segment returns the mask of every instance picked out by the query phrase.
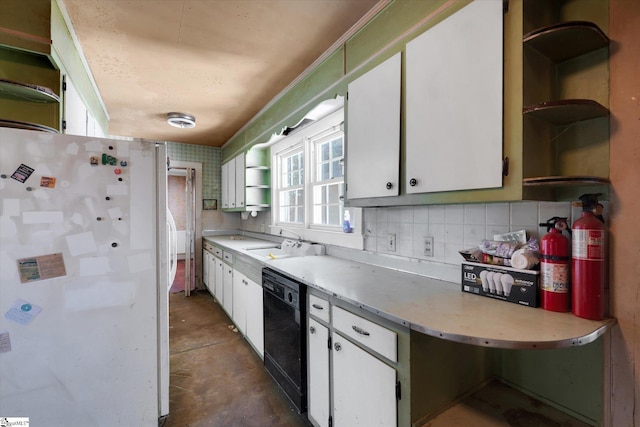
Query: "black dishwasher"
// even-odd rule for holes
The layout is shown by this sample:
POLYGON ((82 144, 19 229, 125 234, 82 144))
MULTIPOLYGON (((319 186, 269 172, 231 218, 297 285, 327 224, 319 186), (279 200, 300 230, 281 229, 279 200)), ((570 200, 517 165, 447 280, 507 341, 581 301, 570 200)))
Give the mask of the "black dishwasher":
POLYGON ((301 414, 307 411, 306 330, 306 286, 288 277, 268 268, 264 268, 262 272, 264 304, 264 361, 266 369, 301 414))

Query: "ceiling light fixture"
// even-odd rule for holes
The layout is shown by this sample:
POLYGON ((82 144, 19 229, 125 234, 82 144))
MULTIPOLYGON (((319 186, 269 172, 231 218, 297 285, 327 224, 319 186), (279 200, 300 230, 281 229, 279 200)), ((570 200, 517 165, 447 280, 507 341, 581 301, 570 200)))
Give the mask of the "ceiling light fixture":
POLYGON ((193 128, 196 124, 196 120, 194 116, 185 113, 177 112, 171 112, 167 114, 167 123, 172 126, 179 128, 193 128))

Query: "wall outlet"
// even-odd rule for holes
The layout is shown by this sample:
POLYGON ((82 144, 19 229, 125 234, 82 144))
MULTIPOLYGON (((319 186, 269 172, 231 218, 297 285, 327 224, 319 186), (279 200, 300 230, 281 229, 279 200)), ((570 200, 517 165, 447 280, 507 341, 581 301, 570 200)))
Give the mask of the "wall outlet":
POLYGON ((390 234, 392 233, 388 234, 387 245, 387 251, 391 252, 395 252, 396 250, 396 234, 390 234))
POLYGON ((435 256, 434 255, 433 250, 434 252, 434 240, 433 236, 425 236, 423 241, 424 243, 423 248, 423 252, 424 256, 431 257, 435 256))

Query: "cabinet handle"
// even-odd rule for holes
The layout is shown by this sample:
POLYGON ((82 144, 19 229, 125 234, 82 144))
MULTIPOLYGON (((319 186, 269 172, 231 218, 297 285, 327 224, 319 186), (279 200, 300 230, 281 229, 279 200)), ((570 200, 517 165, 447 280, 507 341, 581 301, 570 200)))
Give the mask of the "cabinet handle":
POLYGON ((353 325, 352 328, 355 332, 361 335, 368 336, 370 335, 370 333, 357 326, 353 325))
POLYGON ((411 178, 409 182, 410 186, 416 186, 417 184, 417 180, 415 178, 411 178))
POLYGON ((323 310, 323 307, 319 305, 314 303, 313 305, 312 303, 312 307, 319 310, 323 310))
POLYGON ((314 326, 311 326, 310 329, 310 333, 313 334, 317 331, 316 330, 314 326))
POLYGON ((342 348, 341 344, 338 342, 337 341, 334 345, 334 349, 337 351, 340 351, 342 348))
POLYGON ((387 182, 386 185, 386 189, 391 189, 393 186, 391 182, 387 182))

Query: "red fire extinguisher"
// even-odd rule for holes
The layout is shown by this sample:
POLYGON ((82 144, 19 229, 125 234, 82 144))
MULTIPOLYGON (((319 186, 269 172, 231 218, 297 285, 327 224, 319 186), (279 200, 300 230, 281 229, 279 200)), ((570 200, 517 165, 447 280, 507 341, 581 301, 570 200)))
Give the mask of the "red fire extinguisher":
POLYGON ((604 316, 604 305, 605 273, 606 269, 605 260, 606 239, 604 222, 593 214, 598 208, 597 194, 585 194, 580 197, 583 209, 581 217, 574 222, 572 228, 572 313, 576 316, 593 320, 601 320, 604 316))
POLYGON ((570 299, 569 294, 569 280, 570 266, 569 239, 561 233, 567 229, 567 218, 553 217, 546 222, 538 225, 542 226, 546 226, 548 233, 540 240, 540 250, 541 258, 540 262, 541 284, 541 305, 543 309, 558 312, 568 312, 570 299))

